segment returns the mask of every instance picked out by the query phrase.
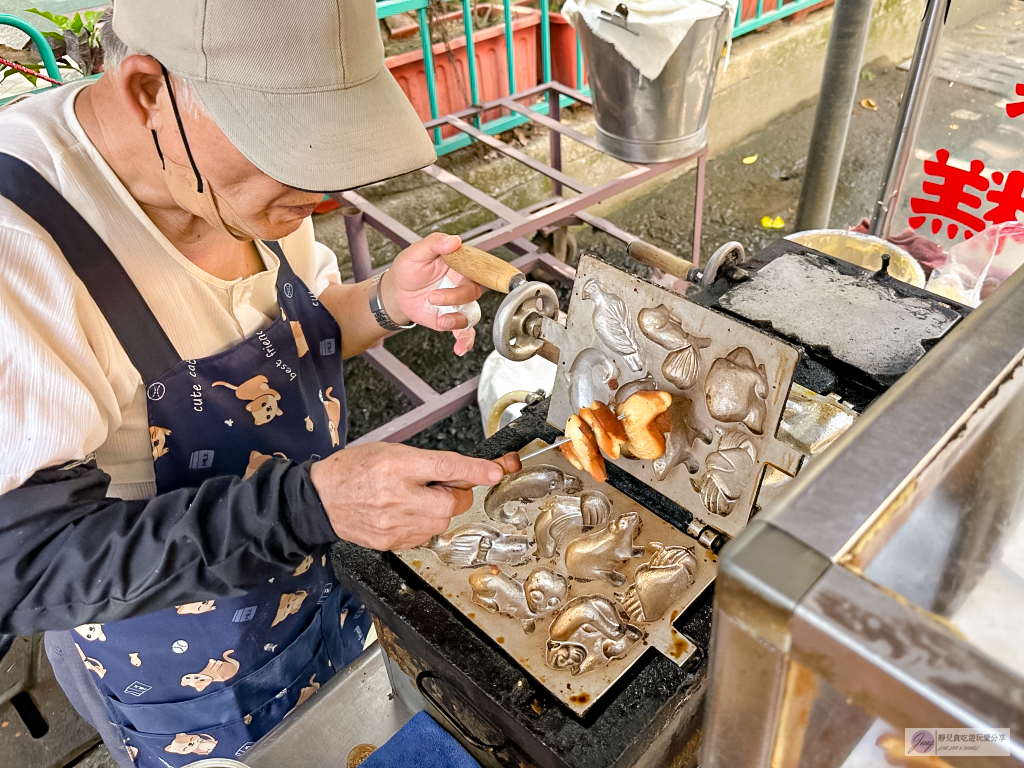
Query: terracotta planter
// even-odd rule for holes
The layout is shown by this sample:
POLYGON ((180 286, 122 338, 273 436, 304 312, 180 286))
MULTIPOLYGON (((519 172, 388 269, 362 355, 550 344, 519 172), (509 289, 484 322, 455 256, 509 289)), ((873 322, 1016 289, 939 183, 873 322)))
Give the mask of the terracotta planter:
MULTIPOLYGON (((551 12, 549 16, 551 48, 552 79, 574 88, 577 88, 577 36, 574 29, 562 14, 551 12)), ((542 72, 542 51, 538 43, 538 69, 542 72)), ((585 67, 584 67, 583 84, 587 83, 585 67)))
MULTIPOLYGON (((470 106, 470 89, 465 36, 450 39, 449 47, 455 64, 450 60, 443 42, 432 45, 439 116, 459 111, 470 106)), ((507 63, 503 23, 493 27, 475 32, 473 37, 480 99, 484 102, 510 94, 507 72, 507 63)), ((538 84, 539 11, 515 8, 512 26, 516 69, 515 86, 518 91, 538 84)), ((386 64, 413 105, 421 119, 426 121, 431 119, 429 98, 422 49, 386 58, 386 64)), ((484 114, 484 121, 499 118, 504 110, 496 109, 484 114)), ((454 128, 444 128, 441 135, 450 136, 458 133, 454 128)))

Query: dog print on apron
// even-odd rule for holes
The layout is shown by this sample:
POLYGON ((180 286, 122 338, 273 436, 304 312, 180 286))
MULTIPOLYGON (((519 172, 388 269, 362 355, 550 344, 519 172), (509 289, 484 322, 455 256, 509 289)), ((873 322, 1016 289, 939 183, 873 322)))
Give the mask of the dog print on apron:
MULTIPOLYGON (((324 457, 344 446, 347 426, 340 329, 335 320, 294 273, 277 242, 266 243, 280 261, 277 282, 280 316, 267 329, 216 355, 197 360, 182 360, 114 254, 83 218, 37 171, 18 159, 0 153, 0 163, 9 181, 3 193, 49 232, 103 314, 145 382, 157 493, 198 486, 207 479, 220 476, 249 477, 264 462, 282 456, 299 463, 324 457)), ((313 553, 250 591, 227 597, 197 601, 115 623, 82 625, 70 632, 79 657, 135 765, 175 768, 208 756, 237 758, 360 653, 371 618, 356 598, 340 590, 326 550, 313 553)), ((210 536, 216 536, 216 520, 209 521, 210 536)))
MULTIPOLYGON (((205 756, 238 757, 361 652, 370 617, 353 597, 340 591, 326 553, 320 551, 243 595, 195 602, 111 624, 83 624, 72 632, 82 661, 92 671, 129 754, 139 766, 181 766, 205 756)), ((301 462, 325 457, 345 444, 346 418, 340 331, 336 321, 292 271, 277 244, 272 244, 279 258, 278 293, 281 315, 270 327, 222 353, 198 360, 182 360, 153 381, 145 381, 158 494, 199 485, 208 478, 233 474, 246 479, 274 456, 301 462)))

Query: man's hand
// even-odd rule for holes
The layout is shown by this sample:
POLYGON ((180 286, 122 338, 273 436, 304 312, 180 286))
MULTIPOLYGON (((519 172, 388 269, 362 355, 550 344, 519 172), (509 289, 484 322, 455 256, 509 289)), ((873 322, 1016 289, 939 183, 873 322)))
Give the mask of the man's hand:
POLYGON ((426 304, 436 307, 466 304, 480 298, 483 288, 447 267, 441 256, 454 252, 461 244, 460 238, 440 233, 433 233, 401 252, 384 278, 381 287, 383 303, 394 322, 404 325, 412 322, 440 331, 451 331, 456 339, 454 350, 460 357, 472 348, 475 338, 475 329, 468 327, 467 317, 461 312, 439 315, 426 304), (454 289, 437 289, 433 288, 446 274, 455 285, 454 289))
POLYGON ((510 453, 497 462, 467 457, 453 452, 423 450, 399 444, 371 443, 343 449, 311 465, 310 476, 337 535, 347 541, 378 550, 408 549, 419 545, 447 529, 451 518, 467 510, 473 502, 472 486, 495 485, 507 471, 516 471, 519 467, 518 456, 510 453))

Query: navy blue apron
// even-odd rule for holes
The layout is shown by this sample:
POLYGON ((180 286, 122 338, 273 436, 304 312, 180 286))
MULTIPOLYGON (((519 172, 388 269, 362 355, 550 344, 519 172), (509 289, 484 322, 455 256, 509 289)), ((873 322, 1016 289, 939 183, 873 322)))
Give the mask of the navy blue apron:
MULTIPOLYGON (((361 652, 370 617, 358 600, 340 589, 325 550, 314 553, 244 595, 195 602, 114 623, 81 625, 72 634, 84 666, 91 671, 130 756, 138 766, 182 766, 204 757, 238 757, 361 652)), ((291 269, 278 243, 266 243, 280 260, 277 284, 281 316, 262 332, 218 354, 197 360, 182 360, 116 258, 76 211, 36 172, 19 162, 17 203, 50 232, 107 319, 144 380, 158 494, 195 486, 214 476, 247 476, 274 456, 301 462, 326 456, 344 446, 347 424, 339 325, 291 269)))

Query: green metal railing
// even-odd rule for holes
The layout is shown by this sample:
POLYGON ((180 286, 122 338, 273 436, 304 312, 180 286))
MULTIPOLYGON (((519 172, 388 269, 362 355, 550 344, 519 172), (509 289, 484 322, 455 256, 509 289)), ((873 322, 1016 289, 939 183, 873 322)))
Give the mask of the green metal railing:
POLYGON ((774 0, 775 9, 770 10, 764 10, 765 0, 757 0, 755 15, 748 19, 741 19, 744 4, 741 0, 738 4, 734 27, 731 36, 735 38, 798 12, 821 4, 821 0, 774 0))
POLYGON ((19 17, 7 14, 0 14, 0 25, 11 26, 20 30, 29 36, 36 45, 38 49, 47 74, 52 79, 62 82, 60 71, 53 53, 44 35, 31 24, 19 17))
MULTIPOLYGON (((377 0, 377 18, 382 19, 413 11, 417 13, 420 34, 431 119, 439 118, 436 74, 434 68, 432 44, 427 10, 431 0, 377 0)), ((473 4, 468 0, 461 0, 464 33, 466 38, 466 56, 471 101, 475 105, 480 103, 479 84, 473 37, 473 4)), ((541 72, 542 82, 550 82, 552 78, 551 51, 551 38, 548 0, 539 0, 542 68, 541 72)), ((506 58, 510 93, 517 92, 514 46, 508 43, 513 37, 513 1, 503 0, 503 21, 506 44, 506 58)), ((526 116, 514 113, 481 123, 478 119, 474 121, 481 130, 493 135, 509 130, 528 121, 526 116)), ((462 133, 449 137, 442 137, 440 126, 432 129, 437 154, 446 154, 474 142, 471 137, 462 133)), ((577 42, 577 82, 573 85, 586 94, 590 90, 583 85, 583 62, 582 53, 577 42)), ((562 96, 560 106, 567 106, 575 102, 572 98, 562 96)), ((533 108, 546 115, 549 111, 547 103, 533 108)))

